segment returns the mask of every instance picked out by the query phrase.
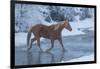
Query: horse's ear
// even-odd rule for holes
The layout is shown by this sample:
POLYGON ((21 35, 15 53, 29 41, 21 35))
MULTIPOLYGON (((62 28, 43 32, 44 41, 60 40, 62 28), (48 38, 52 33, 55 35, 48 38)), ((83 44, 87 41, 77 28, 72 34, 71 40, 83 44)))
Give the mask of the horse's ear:
POLYGON ((66 19, 62 22, 66 23, 66 19))
POLYGON ((63 22, 68 23, 69 23, 69 20, 66 20, 63 22))
POLYGON ((65 19, 63 25, 66 26, 68 26, 68 21, 66 20, 65 19))
POLYGON ((67 20, 64 20, 64 24, 66 24, 67 20))

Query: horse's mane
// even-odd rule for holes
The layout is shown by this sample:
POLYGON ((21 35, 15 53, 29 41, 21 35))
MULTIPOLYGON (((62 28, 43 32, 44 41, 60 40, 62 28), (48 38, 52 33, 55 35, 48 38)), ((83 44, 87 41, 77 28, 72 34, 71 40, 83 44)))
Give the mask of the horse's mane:
POLYGON ((65 21, 62 21, 58 22, 55 24, 50 25, 50 26, 43 24, 36 24, 39 26, 40 25, 41 27, 41 25, 49 28, 53 30, 57 30, 64 22, 65 21))
POLYGON ((64 22, 65 21, 61 21, 59 22, 55 25, 54 31, 55 30, 57 30, 64 22))

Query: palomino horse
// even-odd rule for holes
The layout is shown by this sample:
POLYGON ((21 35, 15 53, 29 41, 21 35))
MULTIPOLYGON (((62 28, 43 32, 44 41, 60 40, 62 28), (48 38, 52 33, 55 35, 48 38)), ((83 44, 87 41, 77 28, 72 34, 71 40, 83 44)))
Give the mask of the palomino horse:
POLYGON ((41 51, 40 44, 40 37, 46 38, 51 40, 51 48, 47 50, 49 50, 52 49, 54 45, 54 40, 58 40, 60 43, 63 49, 63 51, 64 49, 65 51, 64 46, 62 42, 61 31, 65 28, 69 30, 70 31, 72 31, 72 29, 68 21, 69 20, 65 20, 60 22, 59 23, 54 25, 48 26, 42 24, 38 24, 32 27, 28 32, 27 39, 27 43, 28 49, 30 49, 32 45, 33 42, 37 40, 37 44, 39 47, 41 51), (34 38, 31 39, 31 41, 30 45, 29 45, 31 34, 32 32, 34 34, 34 38))

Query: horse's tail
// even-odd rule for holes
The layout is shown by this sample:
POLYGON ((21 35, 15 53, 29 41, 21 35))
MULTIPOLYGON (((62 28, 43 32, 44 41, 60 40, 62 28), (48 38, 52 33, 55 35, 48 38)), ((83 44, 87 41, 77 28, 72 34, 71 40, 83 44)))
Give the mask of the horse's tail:
POLYGON ((32 30, 31 29, 28 31, 27 38, 27 45, 28 47, 29 43, 31 35, 32 30))

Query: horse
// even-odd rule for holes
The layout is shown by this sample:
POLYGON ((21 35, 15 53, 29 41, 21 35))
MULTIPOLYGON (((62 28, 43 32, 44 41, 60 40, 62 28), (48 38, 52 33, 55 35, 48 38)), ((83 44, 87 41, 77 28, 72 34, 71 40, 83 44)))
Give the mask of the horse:
POLYGON ((54 45, 54 41, 57 40, 59 41, 61 45, 63 50, 65 51, 64 45, 63 45, 62 41, 62 37, 61 33, 64 28, 65 28, 70 31, 72 31, 71 25, 70 25, 68 20, 64 20, 64 21, 59 22, 56 24, 55 24, 48 26, 41 24, 37 24, 34 26, 32 26, 28 32, 27 39, 27 45, 29 50, 32 46, 32 43, 35 41, 37 41, 37 45, 38 45, 41 51, 42 51, 41 47, 40 46, 40 38, 42 37, 48 39, 52 40, 51 41, 51 49, 50 47, 47 51, 51 50, 52 49, 54 45), (30 42, 31 35, 32 32, 34 36, 35 37, 31 39, 31 42, 30 42), (30 43, 30 44, 29 46, 29 41, 30 43))

